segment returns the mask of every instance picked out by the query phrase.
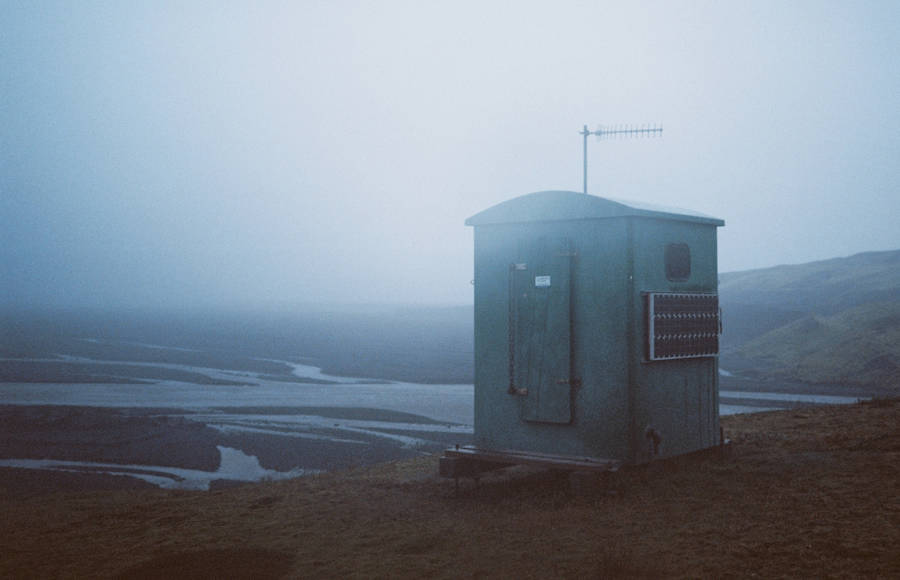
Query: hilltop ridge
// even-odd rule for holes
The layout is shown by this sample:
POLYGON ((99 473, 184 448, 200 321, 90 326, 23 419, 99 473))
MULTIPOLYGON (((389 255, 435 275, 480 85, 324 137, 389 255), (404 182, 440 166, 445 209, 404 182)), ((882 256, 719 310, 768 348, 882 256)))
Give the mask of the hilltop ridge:
POLYGON ((719 291, 723 299, 733 304, 764 305, 784 310, 794 310, 829 315, 866 303, 900 299, 900 249, 890 251, 866 252, 844 257, 791 265, 780 265, 766 268, 724 273, 720 274, 719 291))

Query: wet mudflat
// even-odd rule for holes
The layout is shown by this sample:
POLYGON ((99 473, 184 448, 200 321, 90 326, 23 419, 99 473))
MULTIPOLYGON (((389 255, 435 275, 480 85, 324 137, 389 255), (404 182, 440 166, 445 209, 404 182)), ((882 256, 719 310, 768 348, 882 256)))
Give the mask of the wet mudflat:
POLYGON ((734 443, 730 451, 681 458, 623 471, 572 492, 568 478, 549 471, 514 469, 486 476, 478 486, 464 480, 457 495, 453 482, 437 479, 435 455, 275 482, 265 482, 206 492, 155 489, 81 493, 57 493, 25 498, 0 497, 4 517, 0 523, 0 576, 9 577, 174 577, 195 576, 227 566, 230 577, 440 577, 751 577, 897 577, 900 573, 896 547, 900 542, 900 401, 892 400, 723 417, 726 434, 734 443))
POLYGON ((169 408, 113 408, 46 405, 0 405, 0 487, 7 497, 25 497, 59 491, 102 489, 129 489, 149 484, 175 489, 215 489, 242 482, 298 477, 326 470, 341 469, 418 456, 440 450, 456 442, 465 443, 471 439, 471 429, 415 415, 379 409, 312 407, 234 407, 197 411, 169 408))
MULTIPOLYGON (((34 494, 57 490, 137 488, 143 482, 175 489, 214 489, 237 482, 284 478, 411 457, 472 441, 473 387, 469 384, 423 384, 329 375, 310 363, 264 358, 225 359, 195 350, 162 345, 83 339, 68 345, 75 353, 41 357, 0 359, 0 370, 8 380, 20 374, 31 382, 0 382, 0 485, 11 494, 34 494), (83 355, 115 357, 107 360, 83 355)), ((746 413, 817 403, 854 402, 862 392, 833 388, 844 395, 826 395, 805 385, 766 385, 768 392, 755 392, 761 383, 723 371, 720 414, 746 413)))

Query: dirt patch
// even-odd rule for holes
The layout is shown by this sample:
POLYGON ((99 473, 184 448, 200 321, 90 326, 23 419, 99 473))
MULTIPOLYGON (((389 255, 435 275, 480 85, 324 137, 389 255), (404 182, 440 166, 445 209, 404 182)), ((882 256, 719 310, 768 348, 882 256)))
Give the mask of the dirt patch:
POLYGON ((0 458, 43 459, 168 466, 213 471, 219 466, 219 453, 216 447, 220 438, 215 430, 204 425, 179 416, 157 415, 155 409, 117 409, 59 406, 28 406, 0 405, 0 458))
POLYGON ((156 486, 132 477, 89 473, 75 473, 41 470, 15 469, 0 467, 0 492, 5 499, 23 498, 59 492, 105 491, 131 489, 155 489, 156 486))
POLYGON ((117 578, 132 580, 169 580, 173 578, 227 578, 235 580, 266 578, 280 578, 289 572, 293 558, 291 555, 262 549, 220 549, 166 554, 154 558, 122 572, 117 578))

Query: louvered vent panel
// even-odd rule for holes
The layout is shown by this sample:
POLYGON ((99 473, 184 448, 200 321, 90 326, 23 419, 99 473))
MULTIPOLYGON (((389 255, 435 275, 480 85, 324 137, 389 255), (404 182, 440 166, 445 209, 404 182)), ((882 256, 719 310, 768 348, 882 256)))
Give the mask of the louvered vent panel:
POLYGON ((647 327, 647 360, 662 360, 718 356, 720 327, 718 296, 714 294, 692 293, 648 293, 646 297, 647 327))

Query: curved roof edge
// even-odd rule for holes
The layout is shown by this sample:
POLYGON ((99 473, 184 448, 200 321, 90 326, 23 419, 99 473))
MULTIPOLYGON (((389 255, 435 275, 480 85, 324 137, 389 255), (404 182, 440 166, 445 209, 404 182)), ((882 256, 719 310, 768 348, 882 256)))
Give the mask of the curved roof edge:
POLYGON ((572 191, 551 190, 530 193, 499 203, 468 218, 464 224, 474 226, 491 224, 572 220, 581 219, 596 219, 635 216, 699 223, 717 226, 724 226, 723 220, 694 211, 594 196, 572 191))

